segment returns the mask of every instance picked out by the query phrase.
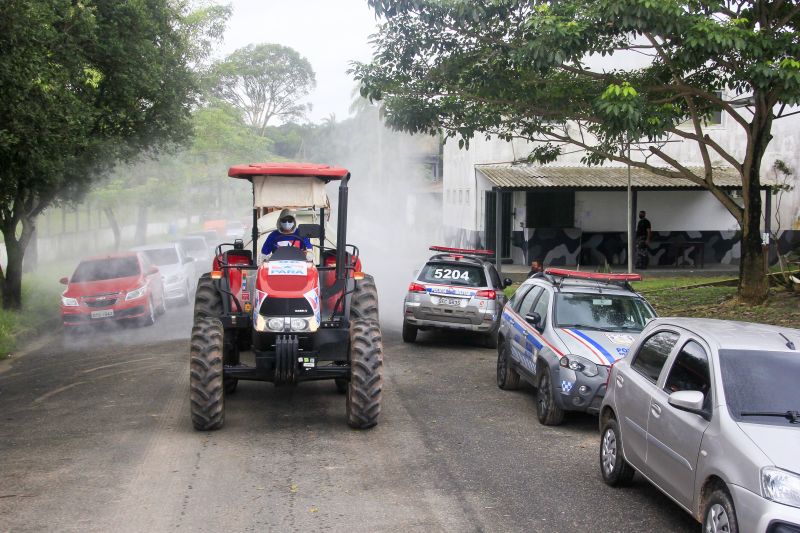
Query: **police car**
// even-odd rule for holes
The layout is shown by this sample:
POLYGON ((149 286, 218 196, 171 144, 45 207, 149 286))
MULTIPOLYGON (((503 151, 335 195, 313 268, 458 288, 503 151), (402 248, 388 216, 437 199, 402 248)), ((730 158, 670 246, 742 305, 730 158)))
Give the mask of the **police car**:
POLYGON ((496 347, 500 313, 507 300, 502 290, 512 283, 510 279, 501 280, 496 269, 489 259, 494 253, 488 250, 475 250, 433 246, 430 250, 440 252, 430 258, 420 270, 416 278, 409 286, 404 302, 404 312, 402 334, 404 342, 411 343, 415 342, 419 330, 435 329, 468 331, 482 334, 485 346, 496 347))
POLYGON ((566 411, 598 412, 604 395, 610 366, 617 360, 626 356, 630 346, 644 327, 656 314, 648 302, 631 288, 628 282, 642 279, 638 274, 601 274, 551 268, 523 282, 502 312, 498 338, 497 384, 503 390, 516 389, 522 378, 536 388, 537 419, 544 425, 559 425, 566 411))

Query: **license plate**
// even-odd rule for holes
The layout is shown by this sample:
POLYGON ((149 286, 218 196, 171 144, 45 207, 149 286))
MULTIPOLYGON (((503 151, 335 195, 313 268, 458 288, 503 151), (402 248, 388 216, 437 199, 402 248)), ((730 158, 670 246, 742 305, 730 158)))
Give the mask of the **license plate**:
POLYGON ((114 311, 112 310, 100 310, 96 311, 92 311, 91 314, 91 318, 95 319, 100 318, 112 317, 114 315, 114 311))
POLYGON ((461 299, 456 298, 440 297, 439 298, 439 303, 445 305, 456 306, 460 306, 461 304, 461 299))

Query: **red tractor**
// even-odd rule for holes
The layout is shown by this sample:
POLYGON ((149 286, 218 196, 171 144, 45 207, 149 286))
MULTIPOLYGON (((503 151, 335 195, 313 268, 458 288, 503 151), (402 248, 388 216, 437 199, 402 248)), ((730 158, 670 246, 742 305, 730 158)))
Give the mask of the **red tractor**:
POLYGON ((332 379, 339 391, 346 394, 346 419, 351 428, 365 429, 376 425, 380 411, 383 355, 376 286, 372 277, 362 272, 357 247, 346 243, 348 186, 350 174, 346 169, 320 165, 289 163, 266 163, 230 167, 228 176, 252 182, 254 204, 253 213, 252 248, 247 250, 242 240, 218 246, 211 273, 201 276, 197 287, 191 343, 190 378, 192 423, 197 430, 220 429, 224 420, 225 396, 234 393, 240 380, 271 381, 277 386, 292 386, 304 381, 332 379), (317 223, 297 225, 297 233, 311 242, 314 250, 310 253, 293 246, 279 247, 259 264, 259 216, 282 208, 301 209, 313 214, 317 223), (326 246, 325 220, 330 207, 324 186, 333 181, 339 182, 338 214, 335 247, 326 246))

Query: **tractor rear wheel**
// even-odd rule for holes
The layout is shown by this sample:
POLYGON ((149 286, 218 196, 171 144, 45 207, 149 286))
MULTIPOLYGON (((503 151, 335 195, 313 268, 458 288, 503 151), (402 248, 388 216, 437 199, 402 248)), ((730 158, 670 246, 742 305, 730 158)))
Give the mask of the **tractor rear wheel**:
POLYGON ((379 321, 378 298, 377 288, 374 279, 372 275, 364 274, 364 279, 356 281, 356 288, 352 295, 350 305, 350 319, 363 319, 379 321))
POLYGON ((217 318, 197 317, 195 321, 191 337, 190 360, 190 401, 192 423, 197 430, 205 431, 218 429, 222 427, 224 420, 223 344, 224 329, 221 322, 217 318))
POLYGON ((376 425, 380 410, 383 383, 382 374, 383 350, 381 332, 379 324, 376 320, 369 320, 361 318, 355 318, 351 320, 350 335, 350 354, 351 378, 347 388, 347 399, 346 404, 347 422, 350 427, 358 429, 366 429, 376 425))

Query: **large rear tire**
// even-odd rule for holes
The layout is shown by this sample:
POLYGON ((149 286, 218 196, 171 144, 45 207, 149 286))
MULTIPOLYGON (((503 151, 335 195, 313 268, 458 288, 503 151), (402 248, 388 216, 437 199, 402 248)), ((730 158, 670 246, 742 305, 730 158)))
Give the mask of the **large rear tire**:
POLYGON ((350 319, 362 319, 379 321, 379 317, 378 296, 377 289, 373 276, 364 273, 364 279, 356 281, 356 288, 352 295, 350 305, 350 319))
POLYGON ((381 332, 379 324, 376 320, 368 320, 360 318, 351 320, 350 335, 350 355, 351 377, 347 390, 346 412, 347 422, 350 427, 358 429, 365 429, 375 426, 380 413, 383 381, 382 376, 383 350, 381 332))
POLYGON ((191 417, 194 428, 201 431, 214 430, 222 427, 224 420, 223 344, 224 329, 221 322, 217 318, 200 317, 195 319, 195 323, 192 331, 190 354, 190 397, 191 417))

